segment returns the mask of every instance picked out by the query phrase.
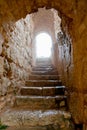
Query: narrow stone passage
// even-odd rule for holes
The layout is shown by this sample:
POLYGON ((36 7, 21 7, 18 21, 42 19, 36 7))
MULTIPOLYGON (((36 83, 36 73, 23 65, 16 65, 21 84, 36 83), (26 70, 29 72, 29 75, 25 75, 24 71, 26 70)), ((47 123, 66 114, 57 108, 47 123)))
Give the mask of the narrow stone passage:
POLYGON ((66 90, 65 86, 63 86, 61 81, 59 79, 58 73, 56 69, 52 64, 47 61, 47 63, 42 61, 41 63, 39 62, 37 62, 36 66, 32 67, 31 76, 30 74, 29 80, 25 82, 25 86, 21 86, 20 93, 19 95, 16 95, 16 99, 14 103, 14 107, 9 109, 5 111, 1 118, 1 122, 9 126, 8 130, 74 130, 74 126, 71 120, 71 115, 67 110, 67 97, 65 94, 65 90, 66 90))

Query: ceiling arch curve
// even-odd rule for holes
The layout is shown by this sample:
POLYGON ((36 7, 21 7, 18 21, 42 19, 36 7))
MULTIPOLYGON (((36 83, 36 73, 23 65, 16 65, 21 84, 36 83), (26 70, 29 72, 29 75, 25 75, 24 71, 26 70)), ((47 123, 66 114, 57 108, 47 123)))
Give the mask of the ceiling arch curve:
POLYGON ((38 11, 38 8, 44 7, 49 8, 54 8, 60 12, 68 17, 72 18, 74 13, 73 9, 75 8, 75 0, 73 0, 73 3, 72 0, 69 1, 65 0, 64 1, 58 0, 48 1, 50 0, 18 0, 20 1, 14 0, 2 0, 4 1, 0 1, 0 16, 2 20, 2 22, 10 21, 11 20, 16 21, 21 18, 24 18, 27 14, 32 13, 38 11), (71 3, 73 4, 70 4, 71 3))

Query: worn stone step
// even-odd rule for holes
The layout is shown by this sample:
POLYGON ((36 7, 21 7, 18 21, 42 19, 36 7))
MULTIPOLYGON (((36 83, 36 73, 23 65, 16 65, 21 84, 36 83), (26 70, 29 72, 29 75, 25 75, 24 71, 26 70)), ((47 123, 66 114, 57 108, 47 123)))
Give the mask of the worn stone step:
POLYGON ((56 69, 55 66, 51 65, 47 66, 49 65, 45 65, 41 66, 43 65, 40 66, 36 65, 38 66, 34 65, 36 66, 32 66, 32 69, 48 69, 46 68, 52 69, 56 69))
POLYGON ((37 63, 36 66, 41 67, 53 67, 53 65, 49 63, 37 63))
POLYGON ((67 121, 67 124, 66 122, 64 127, 63 128, 61 124, 51 124, 43 126, 30 126, 32 127, 28 126, 22 126, 18 127, 20 126, 14 127, 12 126, 7 128, 6 130, 75 130, 75 129, 74 125, 72 121, 71 122, 67 121))
MULTIPOLYGON (((45 130, 43 129, 20 129, 22 128, 27 126, 28 128, 31 127, 36 127, 34 126, 38 127, 52 125, 59 125, 58 129, 60 128, 62 129, 60 130, 74 130, 72 126, 73 126, 73 123, 71 121, 71 114, 69 112, 54 110, 47 110, 43 111, 39 110, 31 111, 33 110, 25 110, 19 109, 21 110, 12 109, 8 109, 10 110, 6 110, 3 114, 2 112, 1 119, 2 124, 4 124, 8 126, 14 126, 20 128, 18 129, 11 129, 10 130, 45 130)), ((48 128, 52 128, 52 129, 45 129, 48 130, 53 130, 53 126, 48 128)), ((57 129, 54 129, 54 130, 58 130, 57 129)), ((9 128, 8 129, 8 130, 10 129, 9 128)))
POLYGON ((28 86, 36 86, 40 87, 45 86, 59 86, 57 85, 61 86, 62 84, 61 80, 30 80, 26 81, 25 85, 28 86))
POLYGON ((43 110, 48 109, 53 109, 59 107, 60 104, 62 104, 61 102, 63 102, 63 104, 64 105, 60 107, 62 107, 66 105, 67 104, 64 104, 67 98, 67 96, 16 96, 16 98, 14 106, 17 107, 27 108, 32 110, 37 109, 45 109, 43 110))
POLYGON ((45 68, 39 67, 35 67, 33 68, 32 66, 32 71, 47 71, 56 70, 54 68, 50 67, 51 68, 47 67, 45 68))
POLYGON ((43 60, 44 61, 39 61, 41 60, 37 61, 36 60, 36 65, 43 65, 41 66, 45 65, 49 65, 47 66, 53 65, 52 62, 43 60))
POLYGON ((53 63, 49 60, 38 60, 37 62, 36 60, 36 65, 41 63, 42 64, 51 64, 53 63))
POLYGON ((31 71, 31 74, 44 75, 44 74, 47 75, 58 75, 58 72, 54 70, 52 71, 31 71))
POLYGON ((52 64, 51 59, 45 58, 38 58, 40 59, 36 59, 36 64, 39 63, 45 63, 52 64))
POLYGON ((35 72, 39 72, 37 71, 42 72, 57 72, 57 69, 51 68, 47 68, 49 67, 45 68, 33 68, 32 71, 35 72))
POLYGON ((47 80, 58 80, 59 78, 59 76, 57 75, 30 75, 29 78, 31 80, 44 80, 42 79, 47 80))
POLYGON ((22 87, 20 91, 20 94, 23 95, 31 95, 44 96, 51 96, 60 95, 64 95, 65 93, 65 86, 56 86, 52 87, 48 86, 50 87, 22 87))
POLYGON ((44 64, 51 65, 52 65, 52 62, 47 60, 38 60, 40 61, 36 61, 36 65, 41 64, 46 65, 44 64))
MULTIPOLYGON (((5 130, 49 130, 47 129, 50 127, 51 128, 49 124, 48 126, 22 126, 18 127, 20 126, 14 126, 16 127, 12 126, 9 127, 5 130)), ((48 129, 50 130, 52 130, 52 129, 48 129)), ((52 128, 53 128, 53 127, 52 126, 52 128)))
POLYGON ((32 66, 32 68, 37 68, 37 69, 41 68, 45 69, 46 68, 56 68, 52 65, 40 65, 42 66, 38 65, 34 65, 36 66, 32 66))
POLYGON ((74 126, 72 122, 69 122, 67 120, 67 123, 66 122, 64 128, 60 128, 63 126, 60 124, 51 124, 43 126, 30 126, 32 127, 28 126, 22 126, 18 127, 17 125, 17 127, 13 127, 13 126, 7 128, 6 130, 61 130, 59 129, 64 130, 75 130, 74 126), (68 124, 69 123, 69 126, 68 124))

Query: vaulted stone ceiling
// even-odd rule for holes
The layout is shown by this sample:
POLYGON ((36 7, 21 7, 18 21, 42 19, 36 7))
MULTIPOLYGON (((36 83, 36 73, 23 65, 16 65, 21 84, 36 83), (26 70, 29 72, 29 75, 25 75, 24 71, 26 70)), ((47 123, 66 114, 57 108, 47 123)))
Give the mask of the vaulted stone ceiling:
POLYGON ((78 17, 80 16, 79 20, 80 19, 81 19, 84 14, 85 16, 85 11, 87 11, 86 6, 87 3, 86 0, 82 0, 78 1, 79 0, 72 0, 74 1, 70 0, 69 1, 65 0, 61 1, 62 0, 55 0, 51 1, 47 0, 24 0, 26 1, 22 0, 1 0, 0 3, 0 16, 3 22, 5 22, 9 20, 17 20, 21 18, 26 16, 28 14, 34 12, 38 10, 38 8, 46 6, 48 8, 54 8, 61 12, 62 14, 66 15, 66 16, 71 18, 76 19, 77 15, 78 17))

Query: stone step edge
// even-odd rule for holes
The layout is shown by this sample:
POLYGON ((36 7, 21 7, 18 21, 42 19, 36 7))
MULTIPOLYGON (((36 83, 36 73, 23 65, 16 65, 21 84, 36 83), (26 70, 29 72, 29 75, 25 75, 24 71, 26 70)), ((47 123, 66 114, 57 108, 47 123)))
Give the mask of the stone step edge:
POLYGON ((58 70, 56 68, 48 67, 45 68, 41 67, 37 67, 35 68, 31 68, 32 72, 34 69, 34 71, 43 70, 41 71, 46 71, 51 70, 49 71, 53 70, 51 71, 56 70, 58 70))
POLYGON ((65 89, 67 87, 63 86, 55 86, 51 87, 49 86, 45 87, 47 86, 40 87, 36 86, 36 87, 31 86, 31 87, 24 86, 20 88, 23 89, 37 89, 41 90, 44 89, 59 89, 57 88, 61 89, 65 89))
POLYGON ((15 96, 16 98, 27 99, 31 99, 29 98, 34 99, 57 99, 55 98, 60 99, 66 99, 68 97, 64 95, 60 96, 62 95, 54 96, 26 96, 18 95, 20 96, 15 96))
MULTIPOLYGON (((17 111, 17 108, 10 108, 7 110, 5 110, 9 112, 12 111, 16 111, 20 112, 22 111, 23 113, 24 111, 29 112, 33 112, 31 113, 39 112, 40 114, 43 113, 43 114, 47 112, 50 114, 53 114, 48 112, 55 112, 55 114, 58 113, 65 116, 66 118, 70 117, 69 118, 71 117, 71 112, 63 110, 53 109, 43 110, 45 111, 41 110, 33 110, 29 109, 31 110, 25 109, 24 110, 20 108, 21 110, 21 111, 19 111, 19 108, 17 111), (68 114, 68 117, 66 117, 66 114, 68 114)), ((5 112, 5 111, 4 110, 4 112, 5 112)), ((1 113, 1 115, 2 115, 2 114, 1 113)))
POLYGON ((36 74, 30 74, 29 77, 43 77, 41 78, 45 77, 49 77, 47 78, 54 77, 58 77, 58 78, 62 76, 55 74, 57 75, 50 75, 52 74, 46 75, 48 74, 44 75, 46 74, 41 75, 43 74, 40 75, 36 74))
POLYGON ((35 66, 37 67, 32 67, 32 69, 58 69, 56 68, 51 66, 47 66, 43 67, 42 65, 41 67, 35 66))
POLYGON ((29 72, 57 72, 57 70, 55 69, 42 69, 44 70, 40 69, 42 70, 34 69, 36 70, 32 70, 29 72))
POLYGON ((30 80, 31 79, 24 81, 26 82, 61 82, 61 80, 54 80, 56 79, 52 80, 32 80, 34 79, 30 80))
POLYGON ((29 75, 29 79, 33 78, 33 79, 41 80, 41 77, 43 79, 43 78, 46 78, 46 80, 52 79, 51 80, 56 80, 62 77, 60 75, 45 75, 44 73, 43 75, 38 75, 38 74, 31 74, 29 75), (39 79, 40 78, 40 79, 39 79))
POLYGON ((55 67, 46 65, 47 66, 41 66, 40 65, 32 67, 32 69, 36 68, 34 69, 40 69, 38 68, 42 69, 49 68, 52 69, 50 68, 54 69, 58 69, 56 68, 55 67))
MULTIPOLYGON (((44 76, 48 77, 46 76, 50 77, 48 76, 54 76, 52 77, 57 76, 61 76, 56 74, 54 75, 49 74, 47 75, 43 74, 43 75, 40 76, 44 76)), ((31 74, 28 76, 38 76, 40 75, 35 74, 31 74)))
MULTIPOLYGON (((6 113, 11 112, 17 112, 23 114, 22 112, 26 112, 33 113, 43 114, 43 115, 47 113, 48 113, 48 115, 52 114, 56 114, 63 115, 65 119, 70 119, 71 117, 71 112, 63 110, 54 109, 40 110, 33 110, 29 109, 31 110, 27 109, 23 109, 19 108, 21 109, 17 108, 19 109, 12 107, 14 108, 10 108, 3 112, 5 113, 6 111, 6 113)), ((4 113, 0 114, 3 115, 3 114, 4 113)), ((40 117, 41 117, 41 116, 40 115, 40 117)))

